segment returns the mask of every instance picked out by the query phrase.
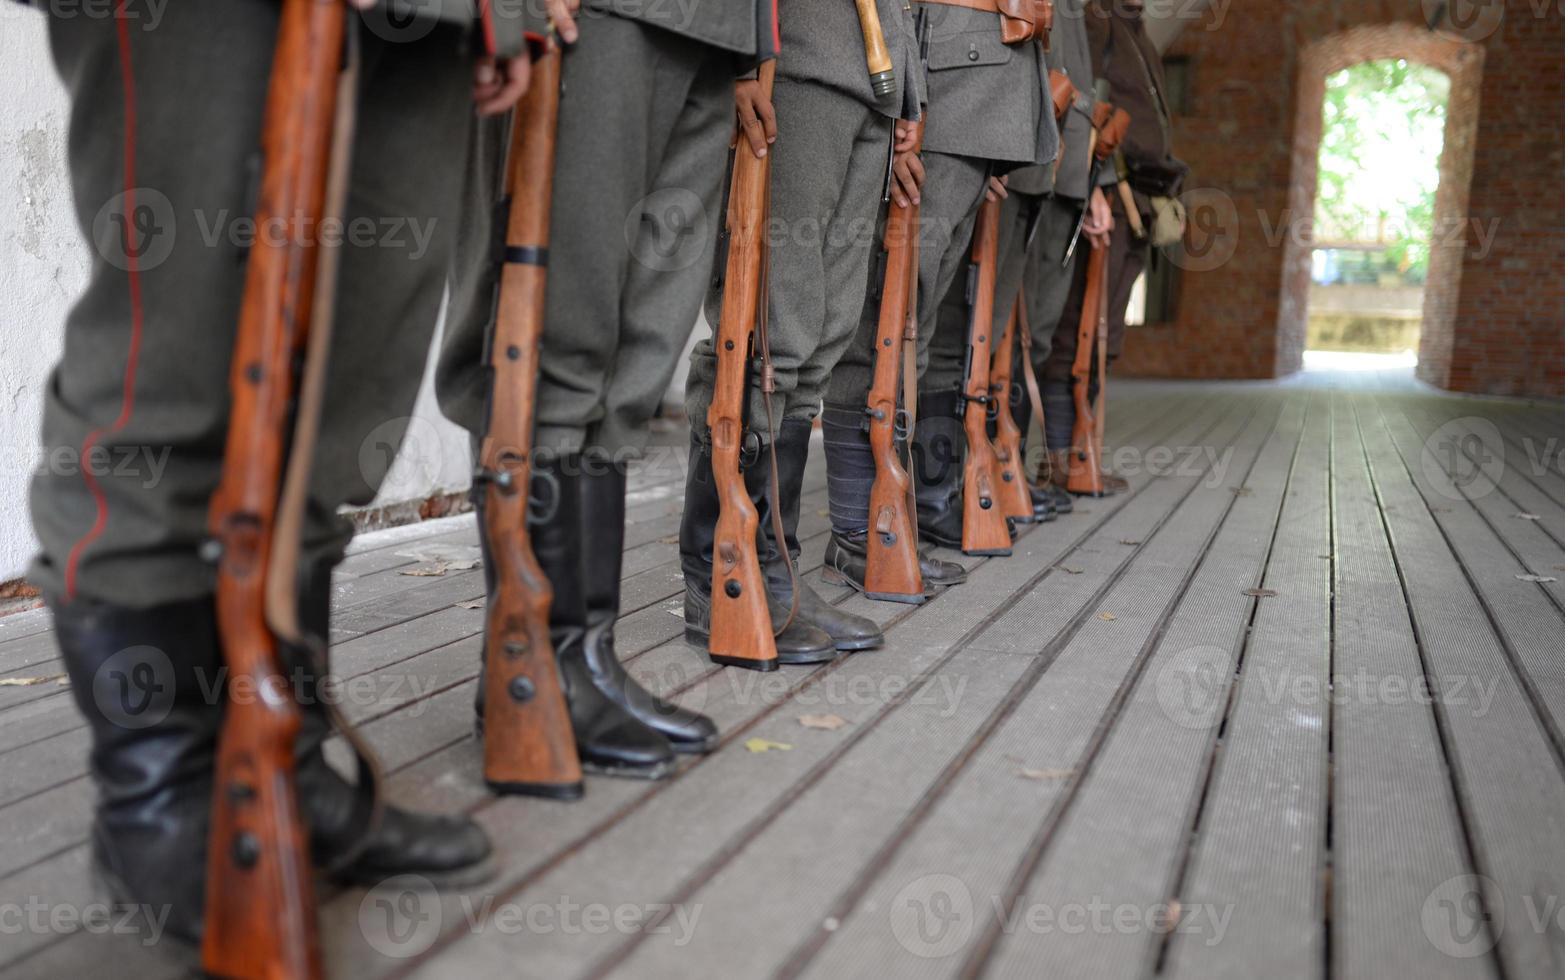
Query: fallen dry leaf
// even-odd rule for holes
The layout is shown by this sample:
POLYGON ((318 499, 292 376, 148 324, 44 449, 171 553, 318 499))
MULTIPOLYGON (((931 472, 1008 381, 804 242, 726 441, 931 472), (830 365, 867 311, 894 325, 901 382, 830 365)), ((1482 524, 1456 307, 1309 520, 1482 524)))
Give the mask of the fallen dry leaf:
POLYGON ((808 714, 798 717, 799 722, 804 728, 829 731, 834 731, 843 727, 849 723, 837 714, 808 714))
POLYGON ((404 557, 420 562, 446 566, 452 570, 470 570, 479 566, 481 558, 481 549, 474 545, 423 544, 393 553, 398 557, 404 557))
POLYGON ((1518 574, 1514 578, 1523 582, 1547 584, 1559 581, 1556 577, 1530 574, 1518 574))
POLYGON ((1127 539, 1120 539, 1119 544, 1126 546, 1140 546, 1143 542, 1139 540, 1127 539))
POLYGON ((476 599, 457 603, 456 607, 469 610, 483 609, 486 605, 486 599, 476 599))
POLYGON ((1539 515, 1522 512, 1513 515, 1514 520, 1515 519, 1530 521, 1540 521, 1541 517, 1539 515))
POLYGON ((666 545, 675 545, 679 543, 679 537, 677 534, 663 537, 659 539, 659 543, 666 545))
POLYGON ((1251 496, 1254 492, 1246 486, 1230 487, 1230 491, 1236 496, 1244 497, 1245 496, 1251 496))
POLYGON ((451 566, 444 562, 440 562, 430 566, 423 566, 412 569, 400 571, 399 575, 411 577, 440 577, 445 575, 451 566))
POLYGON ((791 744, 776 742, 758 737, 753 737, 745 741, 744 746, 747 751, 758 754, 773 751, 790 751, 794 748, 791 744))
POLYGON ((1243 591, 1244 595, 1252 597, 1263 598, 1277 597, 1279 593, 1274 590, 1261 588, 1251 588, 1243 591))
POLYGON ((1022 767, 1017 770, 1017 776, 1024 779, 1036 781, 1049 781, 1069 778, 1075 774, 1075 769, 1038 769, 1022 767))
POLYGON ((1061 565, 1057 566, 1060 570, 1071 575, 1078 575, 1083 574, 1083 569, 1061 565))
POLYGON ((0 687, 27 687, 52 682, 67 681, 66 674, 35 677, 0 678, 0 687))
POLYGON ((1111 612, 1101 612, 1098 617, 1104 621, 1113 621, 1117 620, 1117 616, 1111 612))

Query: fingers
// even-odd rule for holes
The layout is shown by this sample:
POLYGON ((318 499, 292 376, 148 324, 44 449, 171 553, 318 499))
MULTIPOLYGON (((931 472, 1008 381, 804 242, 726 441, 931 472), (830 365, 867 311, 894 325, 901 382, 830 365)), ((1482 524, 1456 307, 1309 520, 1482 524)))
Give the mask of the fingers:
POLYGON ((895 124, 895 138, 894 151, 898 153, 907 153, 913 150, 916 140, 917 129, 916 124, 903 120, 898 120, 895 124))
POLYGON ((498 62, 491 58, 481 58, 475 68, 474 98, 478 113, 482 116, 495 116, 511 110, 526 92, 530 79, 531 67, 530 62, 525 56, 498 62))
POLYGON ((984 198, 989 201, 1001 201, 1008 197, 1008 193, 1005 180, 1001 178, 990 177, 988 183, 984 198))
POLYGON ((546 6, 550 18, 561 40, 567 44, 573 44, 579 39, 579 33, 574 16, 580 5, 580 0, 547 0, 546 6))
POLYGON ((762 96, 760 84, 752 79, 736 83, 735 93, 738 128, 757 158, 766 157, 768 144, 776 140, 776 118, 771 102, 762 96))
POLYGON ((906 208, 911 204, 921 204, 921 189, 924 179, 924 170, 922 162, 915 154, 898 154, 893 164, 893 178, 890 189, 893 200, 900 207, 906 208))

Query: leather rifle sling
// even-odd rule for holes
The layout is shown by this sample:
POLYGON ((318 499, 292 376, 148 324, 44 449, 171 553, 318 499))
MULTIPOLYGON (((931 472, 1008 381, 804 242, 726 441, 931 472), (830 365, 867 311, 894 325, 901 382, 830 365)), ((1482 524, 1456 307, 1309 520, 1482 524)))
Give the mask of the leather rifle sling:
MULTIPOLYGON (((1023 375, 1031 409, 1033 423, 1048 449, 1045 422, 1045 414, 1041 390, 1032 359, 1033 344, 1026 310, 1024 285, 1022 293, 1017 296, 1017 319, 1023 375)), ((1043 457, 1043 468, 1039 475, 1045 480, 1052 475, 1049 455, 1046 450, 1043 457)), ((1031 488, 1037 489, 1031 473, 1024 472, 1023 476, 1031 488)))

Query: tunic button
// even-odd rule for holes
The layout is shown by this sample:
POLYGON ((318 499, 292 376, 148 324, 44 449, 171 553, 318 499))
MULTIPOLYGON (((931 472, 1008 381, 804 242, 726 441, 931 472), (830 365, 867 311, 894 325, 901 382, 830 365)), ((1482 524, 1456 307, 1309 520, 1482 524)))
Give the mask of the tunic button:
POLYGON ((968 55, 968 60, 976 62, 979 58, 979 53, 975 44, 970 46, 970 49, 968 55))

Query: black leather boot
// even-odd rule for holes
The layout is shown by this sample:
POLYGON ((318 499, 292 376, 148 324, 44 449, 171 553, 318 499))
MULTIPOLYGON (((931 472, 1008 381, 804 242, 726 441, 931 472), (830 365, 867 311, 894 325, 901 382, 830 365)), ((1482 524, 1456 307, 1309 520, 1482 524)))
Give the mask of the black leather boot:
POLYGON ((614 627, 620 612, 621 578, 625 523, 626 473, 621 465, 605 457, 589 456, 583 462, 582 550, 585 563, 586 627, 584 648, 586 661, 599 691, 644 724, 663 734, 675 752, 691 754, 711 752, 718 743, 718 729, 710 718, 657 697, 630 676, 615 654, 614 627))
POLYGON ((778 505, 786 541, 776 542, 769 510, 763 510, 761 528, 768 547, 761 559, 769 587, 779 604, 791 606, 795 582, 798 590, 798 615, 827 633, 839 651, 855 651, 883 646, 885 636, 873 620, 841 610, 822 599, 797 570, 797 560, 801 550, 797 536, 803 483, 813 425, 809 419, 786 419, 780 424, 776 445, 778 484, 778 505))
MULTIPOLYGON (((662 778, 672 771, 675 756, 667 739, 604 695, 595 683, 585 652, 587 616, 582 534, 581 456, 536 455, 530 499, 539 506, 529 510, 529 529, 535 557, 549 580, 554 593, 550 611, 550 636, 558 666, 561 685, 568 703, 578 754, 583 768, 608 775, 653 779, 662 778)), ((482 676, 474 702, 481 725, 484 706, 482 676)), ((569 798, 580 795, 579 789, 572 793, 547 794, 569 798)))
POLYGON ((207 850, 217 734, 221 718, 222 672, 213 604, 210 598, 135 610, 77 599, 67 603, 51 602, 57 639, 70 679, 72 695, 92 734, 91 769, 99 798, 92 834, 92 871, 113 902, 168 911, 164 927, 169 937, 186 944, 199 943, 202 930, 207 850))
MULTIPOLYGON (((687 640, 705 647, 710 636, 712 563, 715 532, 720 506, 713 477, 710 451, 693 434, 680 537, 681 563, 686 585, 684 608, 687 640)), ((832 661, 839 655, 832 637, 798 615, 775 637, 778 664, 811 664, 832 661)), ((765 499, 770 470, 768 454, 763 452, 758 460, 743 472, 747 489, 763 519, 767 514, 765 499)), ((781 605, 768 589, 768 605, 773 628, 789 619, 789 607, 781 605)), ((767 548, 765 532, 758 532, 758 553, 764 558, 767 548)))
MULTIPOLYGON (((309 829, 313 861, 333 878, 346 883, 374 885, 394 875, 418 875, 440 886, 461 887, 483 882, 493 875, 490 840, 480 826, 466 816, 420 814, 383 802, 378 819, 372 822, 371 796, 330 767, 322 749, 333 728, 328 691, 321 690, 320 677, 329 675, 329 662, 317 665, 310 651, 294 651, 294 689, 302 707, 301 730, 297 742, 297 785, 304 818, 309 829)), ((330 643, 331 568, 323 563, 305 572, 301 581, 300 624, 306 634, 317 639, 323 653, 330 643)))
POLYGON ((914 432, 911 457, 920 537, 934 544, 961 550, 963 533, 963 459, 965 440, 961 414, 962 399, 957 391, 920 393, 919 413, 914 432))

